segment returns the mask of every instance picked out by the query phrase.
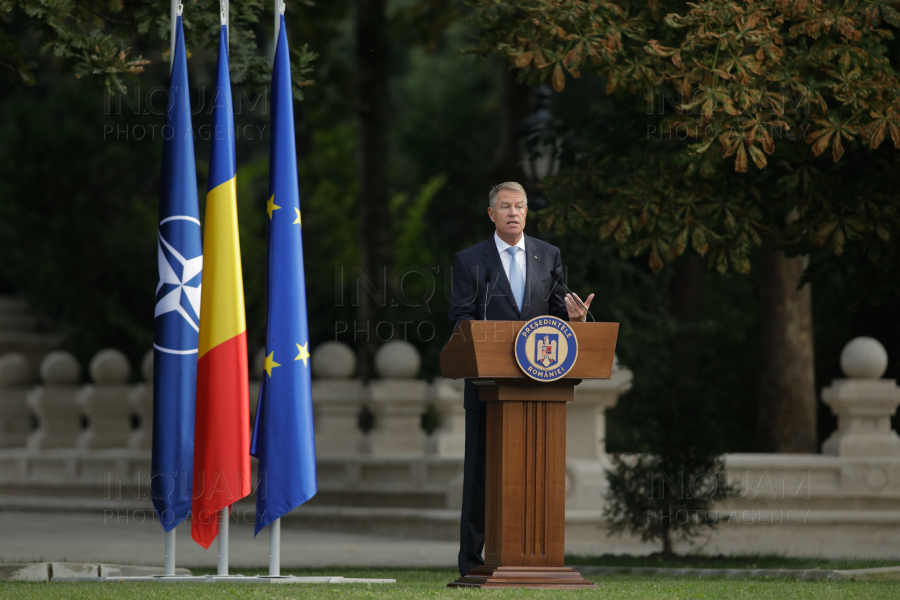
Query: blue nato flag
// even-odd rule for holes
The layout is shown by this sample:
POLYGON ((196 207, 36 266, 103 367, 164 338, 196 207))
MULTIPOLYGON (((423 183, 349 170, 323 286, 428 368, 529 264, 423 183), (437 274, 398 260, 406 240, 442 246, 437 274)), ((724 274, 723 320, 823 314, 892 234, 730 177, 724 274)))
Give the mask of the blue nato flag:
POLYGON ((192 499, 192 480, 197 357, 202 266, 202 245, 186 60, 182 21, 179 15, 176 25, 176 40, 164 138, 159 212, 158 245, 159 280, 157 284, 154 325, 153 431, 152 445, 151 494, 154 507, 164 529, 170 531, 190 514, 192 499))
POLYGON ((253 433, 251 453, 259 459, 255 530, 256 534, 277 519, 308 500, 317 493, 315 445, 313 423, 308 328, 299 196, 294 131, 292 84, 285 24, 282 16, 273 69, 271 104, 271 129, 269 196, 266 207, 268 224, 266 281, 267 313, 266 361, 253 433))

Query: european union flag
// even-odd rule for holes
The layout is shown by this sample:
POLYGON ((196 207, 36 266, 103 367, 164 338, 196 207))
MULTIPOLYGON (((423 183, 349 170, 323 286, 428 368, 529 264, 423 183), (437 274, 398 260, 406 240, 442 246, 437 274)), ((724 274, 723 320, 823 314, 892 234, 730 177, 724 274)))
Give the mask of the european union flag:
POLYGON ((176 25, 176 41, 166 122, 163 132, 164 140, 159 211, 158 256, 159 279, 157 287, 154 327, 154 360, 153 423, 151 493, 154 506, 165 531, 169 531, 184 520, 191 512, 197 358, 202 262, 202 246, 187 69, 182 20, 179 15, 176 25))
POLYGON ((259 459, 255 533, 309 499, 317 493, 315 445, 312 409, 309 344, 296 153, 291 73, 284 18, 282 14, 273 70, 271 101, 271 131, 269 197, 266 208, 268 224, 266 285, 267 299, 267 328, 266 359, 252 441, 251 453, 259 459))

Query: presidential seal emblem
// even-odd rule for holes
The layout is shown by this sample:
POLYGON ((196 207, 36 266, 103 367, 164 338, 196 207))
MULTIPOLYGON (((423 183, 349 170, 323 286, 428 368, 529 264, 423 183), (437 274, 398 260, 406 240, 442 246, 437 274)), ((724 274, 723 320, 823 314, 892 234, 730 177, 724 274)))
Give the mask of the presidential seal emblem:
POLYGON ((578 351, 577 338, 568 323, 556 317, 550 316, 541 316, 528 321, 517 334, 515 349, 516 360, 523 372, 530 378, 541 381, 553 381, 564 377, 575 364, 578 351))

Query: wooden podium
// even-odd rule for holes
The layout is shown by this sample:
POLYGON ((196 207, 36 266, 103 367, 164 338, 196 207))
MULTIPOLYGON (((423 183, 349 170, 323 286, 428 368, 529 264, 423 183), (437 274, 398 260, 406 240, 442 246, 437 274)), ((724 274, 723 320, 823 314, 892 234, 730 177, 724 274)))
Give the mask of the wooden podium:
POLYGON ((525 321, 462 321, 440 355, 442 372, 444 378, 472 378, 479 387, 480 400, 487 403, 486 497, 484 566, 477 567, 447 587, 588 589, 598 587, 564 564, 566 433, 566 402, 574 400, 574 387, 584 379, 610 379, 618 330, 618 323, 569 323, 578 341, 578 358, 568 375, 554 382, 543 382, 528 378, 515 361, 514 342, 525 321))

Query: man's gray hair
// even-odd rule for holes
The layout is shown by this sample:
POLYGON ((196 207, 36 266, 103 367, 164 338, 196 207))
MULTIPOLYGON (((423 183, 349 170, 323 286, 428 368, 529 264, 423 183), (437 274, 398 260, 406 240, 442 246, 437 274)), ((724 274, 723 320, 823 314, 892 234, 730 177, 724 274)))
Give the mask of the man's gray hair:
POLYGON ((491 209, 494 209, 498 195, 501 190, 509 190, 521 194, 525 200, 525 204, 527 207, 527 195, 522 185, 516 182, 503 182, 493 187, 489 193, 489 205, 491 209))

